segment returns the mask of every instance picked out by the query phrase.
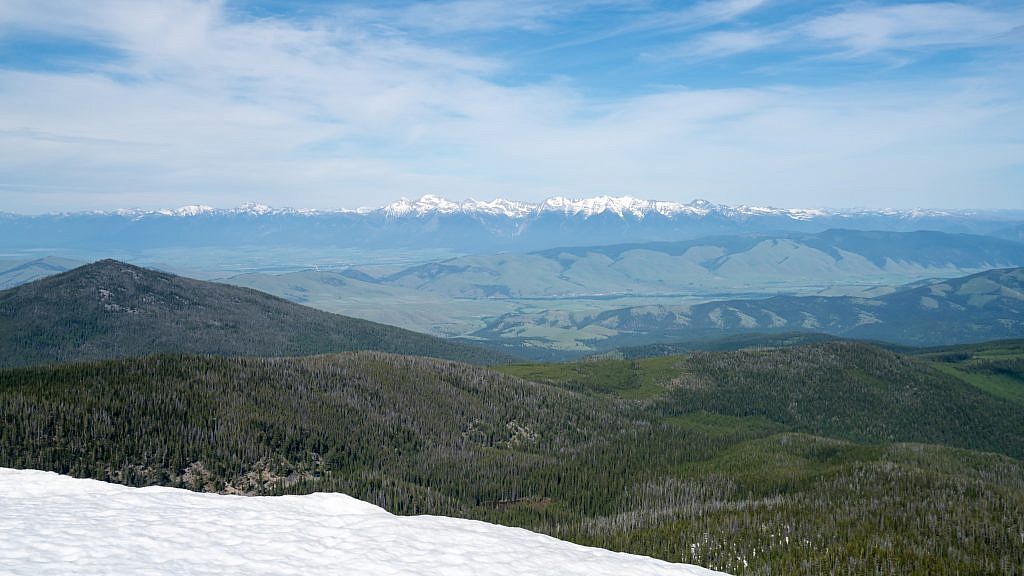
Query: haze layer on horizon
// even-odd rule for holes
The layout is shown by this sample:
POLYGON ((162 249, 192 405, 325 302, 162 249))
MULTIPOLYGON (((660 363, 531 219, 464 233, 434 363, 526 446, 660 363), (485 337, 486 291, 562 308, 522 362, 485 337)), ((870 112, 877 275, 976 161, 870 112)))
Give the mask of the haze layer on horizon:
POLYGON ((8 0, 0 9, 0 211, 27 213, 132 207, 161 208, 195 204, 236 206, 248 201, 302 208, 378 206, 402 197, 496 198, 538 201, 548 197, 629 196, 683 202, 699 197, 722 203, 791 207, 1024 208, 1024 7, 1010 1, 809 3, 780 0, 733 0, 685 3, 638 0, 367 2, 203 1, 199 0, 56 2, 8 0))

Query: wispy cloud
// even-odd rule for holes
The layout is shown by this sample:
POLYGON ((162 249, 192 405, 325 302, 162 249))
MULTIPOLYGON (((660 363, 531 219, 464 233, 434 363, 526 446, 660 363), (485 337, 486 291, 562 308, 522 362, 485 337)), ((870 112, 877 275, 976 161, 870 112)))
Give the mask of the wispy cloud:
POLYGON ((810 38, 835 45, 854 57, 894 50, 910 50, 931 48, 988 45, 1007 42, 1007 34, 1024 23, 1024 10, 997 10, 956 3, 916 3, 890 6, 860 6, 843 10, 838 13, 814 19, 801 28, 810 38))
MULTIPOLYGON (((684 200, 706 195, 718 200, 775 204, 882 204, 902 195, 902 204, 946 203, 970 187, 985 186, 992 203, 1021 202, 1009 174, 1020 169, 1024 128, 1023 69, 1011 61, 996 73, 885 84, 871 80, 812 88, 784 82, 748 87, 688 88, 686 78, 666 76, 657 89, 622 85, 617 93, 594 96, 582 76, 511 82, 501 73, 519 64, 510 58, 432 39, 465 27, 480 31, 544 29, 564 17, 538 3, 520 2, 502 24, 499 4, 434 3, 446 16, 435 23, 401 24, 426 8, 402 5, 386 16, 329 12, 306 18, 248 17, 221 3, 196 0, 66 2, 42 10, 36 2, 9 0, 0 11, 0 32, 27 31, 104 45, 115 55, 61 71, 0 66, 0 209, 30 211, 67 208, 200 203, 226 205, 251 200, 303 206, 356 206, 425 193, 482 197, 505 195, 534 200, 546 195, 630 194, 684 200)), ((649 33, 687 25, 692 53, 709 58, 770 48, 791 41, 797 24, 727 27, 726 23, 765 8, 761 2, 699 3, 681 11, 641 13, 637 3, 617 3, 633 27, 643 20, 649 33)), ((820 17, 802 33, 805 40, 864 55, 920 43, 941 33, 890 28, 882 40, 858 38, 853 24, 824 26, 825 19, 869 11, 863 7, 820 17)), ((606 27, 617 31, 626 24, 617 20, 606 27)))
POLYGON ((730 21, 757 9, 769 4, 769 0, 717 0, 696 3, 692 8, 680 10, 671 14, 669 18, 664 18, 668 22, 691 23, 704 25, 730 21))
POLYGON ((1003 46, 1019 43, 1024 27, 1024 9, 988 8, 952 3, 916 3, 882 6, 859 4, 822 14, 797 15, 780 22, 755 25, 734 29, 717 29, 696 34, 683 42, 663 49, 659 55, 663 58, 679 58, 696 60, 724 58, 746 53, 781 51, 800 54, 802 58, 848 58, 890 57, 896 54, 905 59, 909 53, 926 54, 938 51, 969 48, 1003 46))
POLYGON ((704 0, 682 8, 648 11, 633 16, 621 25, 612 27, 593 34, 589 34, 557 44, 553 48, 562 48, 587 45, 625 36, 645 34, 660 34, 699 30, 732 21, 766 4, 769 0, 704 0))
POLYGON ((549 27, 555 21, 596 5, 613 4, 618 2, 591 0, 580 0, 560 2, 549 2, 533 0, 450 0, 442 2, 385 8, 361 8, 344 11, 347 15, 386 25, 392 25, 401 29, 423 31, 437 34, 484 33, 502 30, 535 30, 549 27))
POLYGON ((791 34, 784 31, 775 31, 763 29, 751 30, 726 30, 710 32, 700 35, 662 54, 665 58, 707 59, 722 58, 761 50, 781 44, 791 38, 791 34))

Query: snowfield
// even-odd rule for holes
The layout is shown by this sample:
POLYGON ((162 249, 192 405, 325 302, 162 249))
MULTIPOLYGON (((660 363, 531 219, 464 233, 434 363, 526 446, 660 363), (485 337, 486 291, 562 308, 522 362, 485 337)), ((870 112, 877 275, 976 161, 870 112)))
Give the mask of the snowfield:
POLYGON ((400 517, 346 495, 319 493, 305 496, 249 497, 204 494, 164 487, 132 488, 91 480, 76 479, 48 472, 0 468, 0 572, 7 574, 232 574, 473 575, 707 575, 722 574, 698 567, 576 545, 525 530, 474 521, 432 516, 400 517))

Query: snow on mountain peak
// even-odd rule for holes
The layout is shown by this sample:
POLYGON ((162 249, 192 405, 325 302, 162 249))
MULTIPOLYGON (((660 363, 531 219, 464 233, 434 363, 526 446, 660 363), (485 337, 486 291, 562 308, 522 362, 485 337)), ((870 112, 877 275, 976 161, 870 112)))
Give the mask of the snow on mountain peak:
POLYGON ((643 217, 651 209, 651 202, 637 199, 630 196, 615 197, 604 196, 579 201, 582 207, 582 211, 585 216, 589 216, 599 214, 606 212, 611 212, 621 217, 628 213, 638 217, 643 217))
POLYGON ((705 199, 696 199, 686 204, 668 201, 645 200, 631 196, 610 196, 604 195, 588 198, 574 199, 558 196, 548 198, 539 203, 515 201, 500 198, 489 201, 470 199, 460 202, 452 201, 429 193, 416 200, 404 198, 378 209, 361 208, 356 213, 367 214, 380 211, 392 219, 411 216, 422 217, 431 214, 481 214, 505 217, 518 220, 546 213, 551 213, 588 218, 607 213, 613 214, 621 218, 628 216, 640 219, 656 214, 670 218, 682 215, 703 217, 716 212, 729 216, 780 215, 798 219, 808 219, 827 214, 821 210, 783 209, 742 206, 734 208, 715 204, 705 199))
POLYGON ((475 212, 493 215, 502 215, 516 219, 528 216, 535 211, 535 206, 529 203, 509 200, 499 198, 491 201, 480 201, 472 199, 466 201, 462 203, 462 209, 466 212, 475 212))
POLYGON ((555 212, 559 211, 568 213, 570 207, 573 201, 567 198, 558 196, 560 197, 551 197, 546 199, 538 205, 538 211, 548 211, 555 212))
POLYGON ((537 206, 537 212, 557 212, 567 215, 580 215, 587 218, 607 212, 613 213, 620 217, 624 217, 628 213, 638 218, 642 218, 655 209, 656 202, 638 199, 630 196, 615 197, 609 196, 599 196, 585 199, 569 199, 562 197, 549 198, 537 206))
POLYGON ((882 210, 854 211, 829 211, 814 209, 785 209, 757 206, 729 206, 716 204, 704 199, 696 199, 688 203, 640 199, 632 196, 600 196, 578 199, 555 196, 536 203, 503 199, 454 201, 432 194, 426 194, 415 200, 404 198, 379 208, 367 207, 354 210, 276 209, 260 203, 250 202, 229 210, 217 209, 204 205, 191 205, 178 208, 149 211, 137 209, 95 213, 141 218, 151 215, 182 217, 194 217, 204 215, 241 215, 262 216, 272 214, 288 214, 310 216, 329 214, 383 215, 389 218, 422 217, 437 214, 447 215, 460 214, 503 217, 515 220, 522 220, 548 213, 587 219, 598 215, 609 214, 622 218, 644 219, 653 215, 669 218, 682 216, 703 217, 715 214, 730 218, 744 219, 757 216, 787 217, 796 220, 811 220, 815 218, 840 215, 877 214, 915 219, 931 216, 946 216, 950 213, 923 210, 909 211, 882 210))
POLYGON ((215 211, 213 207, 205 205, 187 205, 189 206, 184 206, 173 211, 173 215, 178 216, 198 216, 198 215, 211 213, 215 211))
POLYGON ((274 211, 271 207, 255 202, 248 202, 238 207, 235 211, 237 213, 242 213, 256 215, 265 215, 274 211))
POLYGON ((405 216, 413 214, 419 217, 432 212, 447 214, 458 212, 461 208, 460 204, 456 203, 435 195, 427 194, 414 201, 404 198, 401 199, 384 207, 383 210, 388 216, 397 217, 405 216))

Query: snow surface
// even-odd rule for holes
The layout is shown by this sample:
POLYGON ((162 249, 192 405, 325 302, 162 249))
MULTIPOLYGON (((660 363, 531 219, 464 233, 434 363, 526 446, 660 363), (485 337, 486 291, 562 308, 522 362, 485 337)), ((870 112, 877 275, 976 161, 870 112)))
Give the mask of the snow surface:
POLYGON ((693 566, 576 545, 522 529, 504 527, 476 521, 430 516, 400 517, 346 495, 319 493, 305 496, 251 497, 204 494, 163 487, 133 488, 39 471, 0 468, 0 574, 304 574, 501 576, 506 575, 711 575, 720 573, 693 566))

